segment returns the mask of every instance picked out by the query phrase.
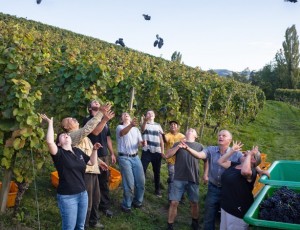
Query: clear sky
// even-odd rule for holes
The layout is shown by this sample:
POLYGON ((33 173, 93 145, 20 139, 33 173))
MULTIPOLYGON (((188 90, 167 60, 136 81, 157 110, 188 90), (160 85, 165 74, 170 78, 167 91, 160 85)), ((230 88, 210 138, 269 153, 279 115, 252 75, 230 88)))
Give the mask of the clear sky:
POLYGON ((119 38, 123 38, 125 45, 129 48, 170 60, 173 51, 179 51, 182 55, 182 61, 187 65, 194 67, 199 66, 202 70, 215 69, 227 69, 235 71, 241 71, 248 67, 252 70, 258 70, 272 61, 276 53, 282 46, 286 29, 295 24, 299 36, 300 32, 300 2, 292 3, 279 0, 147 0, 44 0, 38 5, 35 0, 0 0, 0 12, 37 21, 69 30, 113 43, 119 38), (153 44, 156 39, 156 33, 165 40, 162 48, 154 47, 153 44), (151 21, 144 20, 142 14, 147 14, 151 16, 151 21))

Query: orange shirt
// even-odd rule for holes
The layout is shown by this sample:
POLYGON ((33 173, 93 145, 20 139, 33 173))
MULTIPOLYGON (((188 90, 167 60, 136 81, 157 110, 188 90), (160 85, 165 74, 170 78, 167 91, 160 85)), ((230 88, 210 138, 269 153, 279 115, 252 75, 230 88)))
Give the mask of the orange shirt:
MULTIPOLYGON (((185 135, 181 133, 179 133, 175 134, 175 135, 171 133, 167 133, 165 136, 166 142, 166 151, 173 147, 173 146, 175 143, 180 141, 184 139, 185 137, 185 135)), ((176 157, 175 155, 170 158, 166 159, 167 163, 170 164, 175 164, 176 157)))

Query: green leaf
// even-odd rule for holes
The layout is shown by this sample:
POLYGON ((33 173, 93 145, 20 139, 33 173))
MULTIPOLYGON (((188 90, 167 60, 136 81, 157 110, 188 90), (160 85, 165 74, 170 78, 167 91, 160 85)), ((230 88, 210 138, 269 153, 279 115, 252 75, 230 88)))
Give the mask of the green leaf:
POLYGON ((8 69, 11 70, 16 70, 18 67, 18 65, 16 64, 9 63, 7 66, 8 69))
POLYGON ((20 138, 16 138, 13 143, 13 146, 15 150, 18 150, 22 148, 21 139, 20 138))
POLYGON ((11 131, 15 130, 18 126, 18 122, 17 124, 16 120, 12 119, 1 119, 0 122, 0 130, 7 131, 11 131))

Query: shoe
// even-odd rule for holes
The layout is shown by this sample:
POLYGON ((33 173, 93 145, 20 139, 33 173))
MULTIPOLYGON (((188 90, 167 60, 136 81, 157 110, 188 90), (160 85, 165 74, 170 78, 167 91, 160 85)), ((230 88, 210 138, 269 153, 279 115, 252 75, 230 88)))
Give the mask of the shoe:
POLYGON ((132 205, 133 207, 138 209, 142 207, 142 204, 137 204, 133 203, 132 205))
POLYGON ((159 190, 157 191, 155 191, 155 195, 160 198, 162 197, 161 191, 159 190))
POLYGON ((199 223, 196 221, 192 221, 191 228, 194 230, 199 230, 199 223))
POLYGON ((89 228, 102 228, 103 230, 104 227, 105 226, 100 223, 98 223, 94 225, 89 225, 89 228))
POLYGON ((107 209, 105 210, 100 210, 106 215, 104 216, 112 218, 113 216, 113 212, 111 210, 107 209))
POLYGON ((174 230, 173 226, 173 222, 172 224, 168 223, 167 230, 174 230))
POLYGON ((122 205, 121 208, 122 212, 127 213, 131 213, 131 209, 123 207, 122 205))

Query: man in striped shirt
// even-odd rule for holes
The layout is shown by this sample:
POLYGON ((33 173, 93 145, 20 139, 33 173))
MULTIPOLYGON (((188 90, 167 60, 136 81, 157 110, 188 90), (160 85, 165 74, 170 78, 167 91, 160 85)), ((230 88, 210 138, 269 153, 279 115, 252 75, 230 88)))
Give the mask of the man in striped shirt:
POLYGON ((155 193, 156 197, 162 197, 160 189, 160 174, 162 154, 164 154, 164 143, 161 135, 163 131, 159 123, 154 122, 155 116, 154 111, 150 110, 146 114, 141 128, 143 140, 147 142, 147 145, 143 147, 141 158, 142 163, 145 175, 146 175, 147 168, 150 162, 151 162, 153 170, 154 175, 155 193))

